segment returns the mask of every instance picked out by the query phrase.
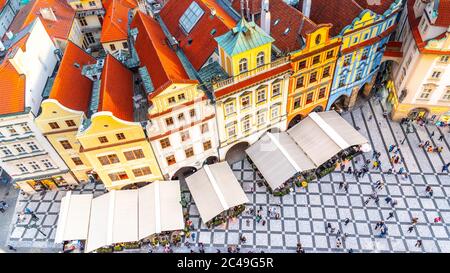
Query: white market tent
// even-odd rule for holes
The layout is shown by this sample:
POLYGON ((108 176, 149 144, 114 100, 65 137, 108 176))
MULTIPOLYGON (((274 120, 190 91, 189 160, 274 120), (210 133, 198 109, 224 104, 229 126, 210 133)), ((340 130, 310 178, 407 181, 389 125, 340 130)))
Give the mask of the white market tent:
POLYGON ((58 227, 55 237, 55 243, 61 243, 65 240, 85 240, 88 234, 90 210, 91 206, 91 202, 93 198, 93 194, 73 195, 70 190, 63 199, 62 197, 59 216, 57 225, 58 227))
POLYGON ((295 142, 286 132, 274 133, 268 132, 258 141, 247 149, 246 152, 263 176, 272 189, 276 189, 287 180, 299 172, 310 170, 315 168, 314 164, 311 160, 295 142))
MULTIPOLYGON (((93 199, 90 194, 91 199, 79 208, 85 218, 85 228, 82 234, 74 239, 87 240, 85 252, 91 252, 99 248, 116 243, 135 242, 155 234, 167 231, 180 230, 184 228, 184 221, 181 203, 181 197, 179 181, 156 181, 144 187, 134 190, 112 191, 93 199)), ((72 223, 78 219, 76 214, 70 213, 70 210, 60 210, 60 222, 72 223)), ((68 229, 68 225, 63 225, 58 223, 58 227, 57 234, 62 234, 57 237, 61 242, 64 240, 72 240, 73 237, 66 236, 64 232, 68 229)), ((73 225, 74 229, 78 225, 73 225)))
POLYGON ((327 111, 318 113, 314 112, 286 132, 274 134, 268 132, 259 140, 248 148, 246 152, 272 189, 276 189, 278 187, 294 175, 299 172, 315 169, 323 164, 343 150, 356 145, 368 145, 368 141, 363 136, 335 111, 327 111))
POLYGON ((206 165, 200 170, 186 178, 186 182, 198 209, 201 217, 204 223, 209 221, 221 213, 233 207, 249 202, 248 198, 237 180, 230 167, 225 161, 218 164, 206 165))

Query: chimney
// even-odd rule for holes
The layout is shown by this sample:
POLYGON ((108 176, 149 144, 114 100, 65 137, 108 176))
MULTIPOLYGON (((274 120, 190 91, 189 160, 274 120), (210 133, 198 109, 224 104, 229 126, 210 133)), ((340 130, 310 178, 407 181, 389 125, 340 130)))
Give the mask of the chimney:
POLYGON ((261 22, 260 22, 262 30, 267 34, 270 35, 271 16, 271 14, 269 8, 269 0, 262 0, 261 9, 261 22))
POLYGON ((311 4, 311 0, 303 0, 303 3, 302 12, 304 15, 305 16, 309 18, 310 16, 311 4))
POLYGON ((246 2, 246 14, 247 12, 246 17, 249 22, 251 17, 249 5, 249 0, 245 0, 246 2))
POLYGON ((244 0, 240 0, 240 6, 241 16, 243 17, 245 16, 244 11, 245 13, 245 9, 244 0))
POLYGON ((53 8, 41 8, 40 11, 41 16, 46 20, 57 21, 56 15, 54 13, 52 9, 53 8))
POLYGON ((1 40, 0 41, 0 52, 6 51, 5 50, 6 48, 5 47, 1 40))
POLYGON ((12 40, 14 36, 13 32, 9 31, 6 33, 6 34, 9 40, 12 40))

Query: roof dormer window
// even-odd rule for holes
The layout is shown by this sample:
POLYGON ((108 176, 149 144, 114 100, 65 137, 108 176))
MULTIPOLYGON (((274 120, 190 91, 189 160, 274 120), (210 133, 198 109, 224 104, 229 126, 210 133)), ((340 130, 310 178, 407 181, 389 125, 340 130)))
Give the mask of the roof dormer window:
POLYGON ((188 8, 180 18, 179 23, 182 28, 186 33, 190 33, 193 28, 200 19, 204 12, 201 8, 196 2, 192 2, 188 8))

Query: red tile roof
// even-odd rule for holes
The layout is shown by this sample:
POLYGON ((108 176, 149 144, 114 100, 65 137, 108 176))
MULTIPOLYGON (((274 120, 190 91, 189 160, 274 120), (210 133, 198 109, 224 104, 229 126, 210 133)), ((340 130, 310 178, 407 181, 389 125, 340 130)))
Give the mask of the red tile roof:
POLYGON ((220 89, 214 92, 215 97, 218 99, 233 93, 240 90, 267 80, 273 77, 286 72, 292 69, 291 65, 292 64, 288 63, 286 64, 268 71, 249 78, 240 82, 228 86, 222 89, 220 89))
MULTIPOLYGON (((439 50, 432 50, 424 48, 427 46, 427 41, 423 41, 423 40, 419 31, 419 23, 421 19, 421 17, 416 18, 415 16, 414 9, 415 0, 407 0, 406 6, 407 10, 408 20, 411 30, 413 37, 418 48, 419 52, 426 54, 450 54, 450 50, 443 51, 439 50)), ((446 35, 445 31, 442 35, 446 35)))
POLYGON ((450 0, 440 0, 438 10, 438 17, 435 22, 435 25, 447 27, 450 26, 450 0))
POLYGON ((396 0, 354 0, 360 6, 365 9, 368 9, 380 15, 384 14, 396 0))
MULTIPOLYGON (((283 0, 272 0, 269 5, 269 9, 271 16, 270 36, 276 39, 274 43, 277 48, 285 52, 291 52, 301 48, 301 44, 300 42, 301 36, 305 37, 307 33, 311 32, 317 28, 317 25, 307 17, 304 16, 302 12, 284 2, 283 0), (285 33, 285 32, 289 27, 289 32, 285 33)), ((239 12, 240 8, 240 0, 233 0, 233 8, 239 12)), ((256 20, 258 25, 260 25, 260 17, 256 20)), ((260 9, 258 13, 262 11, 260 9)))
MULTIPOLYGON (((136 0, 122 0, 122 4, 125 5, 126 5, 130 8, 134 8, 138 6, 136 0)), ((112 2, 116 0, 102 0, 102 4, 104 9, 107 9, 112 2)))
POLYGON ((151 78, 155 91, 151 93, 151 97, 153 97, 170 84, 176 82, 197 82, 195 81, 189 80, 189 77, 175 52, 171 49, 167 43, 166 37, 158 22, 152 18, 138 11, 132 22, 131 27, 139 29, 135 45, 142 66, 146 66, 151 78))
POLYGON ((20 75, 12 65, 9 60, 4 60, 0 65, 0 97, 2 98, 0 101, 0 115, 23 112, 25 107, 25 75, 20 75))
POLYGON ((110 55, 108 54, 106 58, 101 77, 101 81, 99 102, 98 111, 110 111, 116 117, 122 120, 129 121, 134 121, 133 91, 133 76, 131 71, 126 68, 123 64, 110 55))
POLYGON ((130 2, 125 0, 111 0, 111 2, 106 5, 107 7, 103 22, 101 37, 100 42, 103 43, 125 40, 128 38, 128 13, 130 9, 134 8, 130 2))
POLYGON ((14 33, 17 33, 32 22, 38 17, 39 17, 50 37, 65 40, 67 40, 75 17, 75 12, 70 5, 68 5, 66 1, 56 0, 32 0, 18 12, 11 25, 8 29, 14 33), (40 13, 41 8, 52 8, 53 11, 58 21, 44 19, 40 13))
MULTIPOLYGON (((325 24, 330 23, 334 26, 330 30, 330 35, 335 36, 339 34, 345 26, 350 25, 352 22, 363 10, 357 3, 351 0, 330 1, 328 0, 311 0, 311 8, 310 17, 315 23, 320 24, 325 24)), ((298 7, 301 11, 302 7, 302 1, 300 1, 298 7)))
POLYGON ((90 55, 73 43, 69 41, 66 48, 53 85, 49 98, 56 100, 64 106, 71 109, 87 113, 91 97, 93 82, 89 79, 81 74, 82 67, 89 64, 93 64, 96 62, 95 58, 90 55), (75 63, 80 66, 76 68, 75 63))
POLYGON ((6 4, 8 0, 0 0, 0 12, 6 4))
POLYGON ((217 44, 213 39, 229 31, 236 23, 229 14, 216 3, 216 0, 170 0, 161 10, 160 15, 172 35, 178 40, 181 47, 186 56, 190 61, 196 70, 200 69, 217 48, 217 44), (179 25, 179 19, 193 1, 194 1, 203 9, 205 13, 196 24, 189 34, 186 35, 179 25), (216 13, 215 17, 210 14, 213 8, 216 13), (215 33, 211 34, 214 29, 215 33))

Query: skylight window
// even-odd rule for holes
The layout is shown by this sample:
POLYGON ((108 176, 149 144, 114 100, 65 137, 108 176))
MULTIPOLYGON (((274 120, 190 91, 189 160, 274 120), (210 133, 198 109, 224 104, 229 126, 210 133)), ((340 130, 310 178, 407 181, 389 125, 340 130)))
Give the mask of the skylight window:
POLYGON ((186 33, 190 33, 190 32, 201 17, 204 13, 204 12, 196 2, 192 2, 191 4, 181 17, 179 21, 179 23, 182 28, 186 33))
POLYGON ((280 19, 276 19, 274 23, 274 26, 278 24, 280 21, 280 19))
POLYGON ((290 28, 289 27, 285 29, 284 34, 285 35, 286 35, 290 32, 290 28))

